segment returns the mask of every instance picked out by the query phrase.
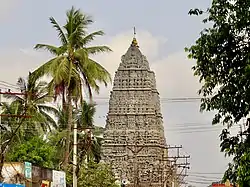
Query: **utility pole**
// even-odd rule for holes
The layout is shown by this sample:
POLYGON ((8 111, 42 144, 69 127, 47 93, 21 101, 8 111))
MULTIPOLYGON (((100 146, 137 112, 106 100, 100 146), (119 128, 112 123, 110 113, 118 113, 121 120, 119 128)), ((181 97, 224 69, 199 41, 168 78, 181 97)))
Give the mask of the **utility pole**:
MULTIPOLYGON (((167 170, 167 174, 164 178, 163 183, 162 181, 162 186, 164 186, 164 185, 169 178, 172 177, 172 182, 176 183, 179 182, 177 183, 183 182, 179 179, 181 175, 183 178, 188 175, 185 174, 184 176, 182 173, 185 168, 185 172, 186 174, 186 169, 190 169, 189 168, 190 163, 186 160, 190 158, 190 155, 180 155, 180 150, 182 147, 183 146, 178 146, 174 145, 176 146, 167 146, 166 149, 176 149, 177 151, 176 156, 168 156, 164 158, 161 159, 164 161, 170 161, 171 165, 168 171, 167 170), (177 163, 177 159, 178 161, 180 159, 185 159, 185 162, 177 163), (177 172, 178 168, 182 168, 182 171, 178 175, 177 172), (177 175, 179 176, 177 179, 177 175)), ((164 173, 163 170, 162 172, 164 173)))
POLYGON ((77 122, 74 123, 73 138, 73 187, 77 187, 77 177, 76 173, 77 167, 77 122))
MULTIPOLYGON (((0 115, 2 111, 1 112, 2 105, 1 94, 2 96, 1 92, 1 88, 0 91, 0 115)), ((1 114, 0 116, 0 127, 1 125, 1 114)))
MULTIPOLYGON (((0 91, 0 127, 1 125, 1 116, 2 110, 1 112, 2 106, 1 93, 1 88, 0 91)), ((0 145, 0 150, 2 153, 2 140, 0 139, 1 140, 0 145)), ((0 132, 1 134, 2 132, 2 129, 0 132)), ((1 135, 0 133, 1 136, 3 135, 1 135)), ((1 172, 1 171, 0 170, 0 172, 1 172)), ((0 174, 0 176, 1 176, 1 175, 0 174)))

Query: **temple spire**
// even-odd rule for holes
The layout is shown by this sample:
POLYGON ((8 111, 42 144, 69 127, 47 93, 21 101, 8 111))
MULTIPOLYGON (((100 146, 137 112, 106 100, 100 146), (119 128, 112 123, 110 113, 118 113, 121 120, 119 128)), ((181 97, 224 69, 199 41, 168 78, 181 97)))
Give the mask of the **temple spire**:
POLYGON ((134 35, 131 46, 136 47, 138 47, 139 49, 138 43, 136 39, 136 28, 134 26, 134 35))

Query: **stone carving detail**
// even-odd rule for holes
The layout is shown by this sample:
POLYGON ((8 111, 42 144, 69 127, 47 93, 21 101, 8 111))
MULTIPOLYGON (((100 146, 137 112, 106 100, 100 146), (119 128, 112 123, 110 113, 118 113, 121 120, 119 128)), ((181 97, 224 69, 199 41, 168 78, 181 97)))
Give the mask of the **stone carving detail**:
POLYGON ((132 184, 137 181, 142 186, 146 186, 150 185, 154 187, 161 187, 164 176, 163 170, 166 167, 162 158, 167 156, 166 153, 166 144, 164 134, 163 122, 160 107, 160 100, 159 95, 156 89, 155 73, 150 70, 148 61, 144 55, 142 55, 138 47, 131 45, 125 55, 122 56, 120 65, 115 75, 112 92, 111 92, 109 104, 109 111, 107 117, 102 152, 103 161, 111 164, 113 170, 121 179, 125 178, 132 184))

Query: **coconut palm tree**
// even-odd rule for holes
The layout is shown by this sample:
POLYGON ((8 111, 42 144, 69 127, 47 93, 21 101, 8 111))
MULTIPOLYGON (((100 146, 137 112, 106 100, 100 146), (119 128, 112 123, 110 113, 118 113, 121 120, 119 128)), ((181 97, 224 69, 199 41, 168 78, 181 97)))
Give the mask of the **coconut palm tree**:
POLYGON ((101 154, 100 150, 102 137, 99 136, 100 132, 98 127, 94 126, 94 116, 96 111, 95 104, 91 103, 92 102, 88 103, 84 100, 81 105, 81 108, 77 111, 76 116, 76 121, 78 125, 78 129, 79 129, 83 130, 78 135, 78 147, 79 151, 78 154, 79 162, 78 167, 76 172, 78 176, 80 168, 83 163, 83 161, 87 159, 87 161, 89 161, 93 159, 98 163, 99 162, 101 158, 100 154, 101 154))
MULTIPOLYGON (((46 104, 54 98, 48 97, 47 83, 43 81, 33 81, 31 78, 31 72, 26 80, 23 78, 18 78, 17 85, 23 94, 24 95, 17 95, 13 94, 9 95, 5 95, 6 98, 12 101, 11 106, 15 108, 16 112, 21 115, 22 113, 31 116, 31 118, 25 121, 22 125, 22 129, 24 129, 24 133, 29 134, 36 132, 37 134, 41 134, 41 129, 45 133, 53 128, 57 128, 57 122, 52 118, 51 114, 58 115, 58 110, 51 106, 46 104)), ((11 111, 6 108, 5 113, 11 111)))
POLYGON ((2 164, 5 158, 6 153, 12 148, 13 142, 16 144, 29 139, 36 135, 40 135, 42 131, 45 133, 52 128, 57 127, 56 123, 49 113, 57 114, 57 110, 54 108, 45 104, 52 99, 47 97, 47 93, 48 94, 45 82, 35 82, 31 81, 29 73, 28 79, 19 78, 17 84, 19 88, 23 94, 19 95, 15 94, 6 95, 4 96, 12 102, 10 103, 1 102, 2 112, 0 113, 4 116, 1 117, 0 134, 0 174, 2 169, 2 164), (30 118, 25 118, 25 116, 30 116, 30 118))
POLYGON ((106 46, 87 46, 96 38, 94 37, 104 35, 103 31, 94 32, 89 34, 87 31, 88 26, 94 21, 89 17, 73 7, 67 12, 67 19, 66 24, 62 27, 60 27, 56 20, 52 17, 50 18, 50 22, 57 31, 61 46, 55 46, 44 44, 37 44, 34 49, 43 49, 48 51, 55 56, 55 57, 50 60, 33 72, 33 79, 37 79, 46 75, 48 75, 53 78, 49 84, 50 90, 55 90, 55 96, 62 95, 63 108, 68 111, 68 115, 67 138, 64 165, 66 167, 69 160, 70 136, 73 121, 72 110, 73 112, 72 100, 76 103, 80 100, 82 100, 82 86, 84 86, 88 92, 89 97, 92 98, 92 88, 98 92, 99 90, 98 82, 104 83, 106 85, 111 80, 108 71, 89 56, 104 52, 112 51, 106 46))
MULTIPOLYGON (((12 118, 2 117, 0 127, 0 181, 4 180, 3 179, 2 172, 3 165, 7 151, 9 146, 9 142, 11 138, 14 134, 13 135, 13 124, 17 124, 18 125, 19 118, 12 118)), ((8 113, 14 114, 16 113, 16 109, 12 106, 10 106, 10 104, 3 102, 0 104, 4 111, 0 114, 7 113, 6 111, 8 111, 8 113)), ((18 136, 14 136, 16 137, 18 136)))

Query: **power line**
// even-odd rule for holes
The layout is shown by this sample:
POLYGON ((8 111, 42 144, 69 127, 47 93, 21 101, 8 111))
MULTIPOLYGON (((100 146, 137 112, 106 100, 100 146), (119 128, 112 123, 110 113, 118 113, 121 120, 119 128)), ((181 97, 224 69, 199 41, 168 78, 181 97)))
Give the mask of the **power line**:
MULTIPOLYGON (((181 102, 195 102, 199 101, 197 100, 202 98, 186 98, 187 99, 179 98, 161 98, 160 101, 164 103, 174 102, 172 103, 178 102, 176 103, 181 102)), ((108 97, 104 99, 108 101, 99 101, 95 103, 102 104, 109 104, 109 99, 108 97)), ((9 90, 5 92, 1 92, 7 94, 9 93, 10 94, 14 94, 11 91, 11 89, 2 87, 2 89, 4 89, 9 90)), ((55 97, 55 95, 48 95, 45 97, 55 97)), ((101 98, 97 97, 93 97, 94 99, 98 100, 101 98)), ((72 96, 72 98, 77 97, 79 96, 72 96)), ((30 92, 25 92, 28 93, 30 92)))
POLYGON ((5 84, 6 84, 17 87, 17 85, 9 82, 8 81, 0 80, 0 82, 1 82, 5 84))
POLYGON ((222 178, 221 177, 207 176, 203 175, 199 175, 191 174, 189 172, 189 176, 192 177, 196 178, 205 179, 217 180, 221 180, 222 178))
MULTIPOLYGON (((170 131, 166 130, 165 132, 168 134, 169 133, 181 134, 185 134, 200 133, 204 133, 215 132, 215 130, 208 130, 210 131, 206 130, 194 131, 185 131, 187 132, 183 131, 170 131)), ((27 130, 31 129, 32 131, 33 127, 25 127, 26 131, 27 130)), ((45 121, 35 121, 38 122, 42 123, 45 121)), ((40 126, 37 124, 35 126, 34 124, 34 128, 36 126, 40 126)))
MULTIPOLYGON (((203 99, 200 97, 171 97, 173 98, 169 97, 161 97, 160 100, 163 101, 169 101, 178 102, 191 101, 191 100, 193 101, 203 99)), ((0 84, 7 86, 5 89, 10 89, 10 87, 14 88, 15 89, 19 89, 20 91, 20 88, 16 85, 13 84, 6 81, 4 81, 0 80, 0 84)), ((109 97, 106 97, 96 96, 93 98, 100 100, 109 100, 109 97)), ((54 97, 54 95, 52 96, 48 96, 50 97, 54 97)), ((72 97, 74 97, 73 95, 72 97)))
POLYGON ((203 174, 208 175, 216 175, 225 174, 223 173, 209 172, 194 172, 190 171, 189 173, 196 174, 200 174, 205 175, 203 174))
POLYGON ((221 130, 220 129, 224 127, 222 126, 214 126, 210 125, 212 126, 201 126, 191 127, 193 126, 180 127, 168 128, 168 130, 172 130, 173 131, 178 130, 176 131, 183 130, 187 130, 185 129, 193 130, 208 129, 206 130, 215 129, 221 130))
POLYGON ((193 179, 189 178, 189 180, 192 180, 206 182, 212 182, 217 181, 222 179, 208 179, 204 178, 200 179, 194 179, 196 178, 193 179))
POLYGON ((10 83, 9 82, 0 80, 0 82, 14 87, 18 88, 18 86, 14 84, 10 83))
POLYGON ((0 82, 0 85, 4 87, 4 89, 11 89, 9 88, 17 90, 21 88, 18 88, 13 86, 7 85, 3 83, 0 82))
MULTIPOLYGON (((187 129, 186 130, 174 131, 168 130, 166 129, 167 132, 174 132, 182 134, 197 133, 201 133, 214 132, 218 132, 220 130, 224 130, 222 129, 215 129, 201 130, 203 129, 199 130, 192 130, 194 131, 187 129)), ((234 129, 237 127, 232 127, 229 129, 234 129)))
POLYGON ((207 185, 212 183, 213 182, 207 181, 208 182, 203 181, 191 180, 187 180, 188 183, 192 183, 201 184, 206 184, 207 185))

